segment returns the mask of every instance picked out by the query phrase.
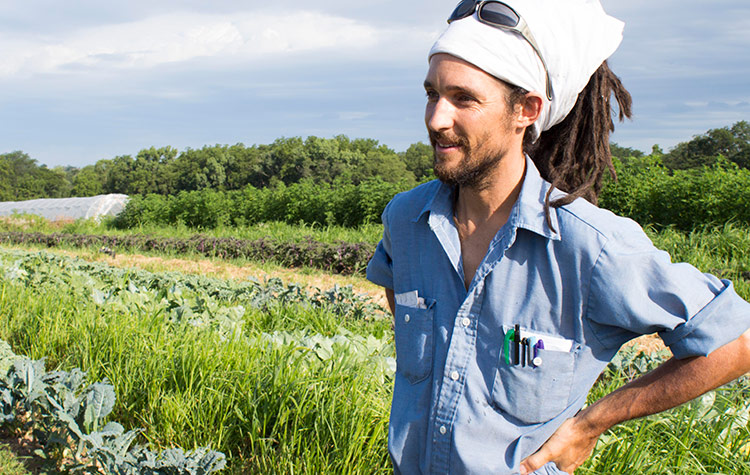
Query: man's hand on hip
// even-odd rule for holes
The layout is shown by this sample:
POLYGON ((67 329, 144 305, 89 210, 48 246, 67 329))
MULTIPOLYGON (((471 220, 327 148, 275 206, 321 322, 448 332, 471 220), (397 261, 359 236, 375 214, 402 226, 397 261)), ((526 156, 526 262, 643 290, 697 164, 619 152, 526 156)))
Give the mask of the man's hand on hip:
POLYGON ((533 472, 550 462, 554 462, 559 469, 571 474, 589 458, 596 444, 600 433, 588 429, 586 424, 577 418, 572 418, 564 422, 538 451, 521 462, 521 474, 525 475, 533 472))

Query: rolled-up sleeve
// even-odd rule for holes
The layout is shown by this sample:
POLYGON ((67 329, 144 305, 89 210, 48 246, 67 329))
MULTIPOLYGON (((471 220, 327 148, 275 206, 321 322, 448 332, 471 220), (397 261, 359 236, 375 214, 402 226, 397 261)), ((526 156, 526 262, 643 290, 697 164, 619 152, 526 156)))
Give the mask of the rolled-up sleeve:
POLYGON ((731 282, 701 272, 689 264, 672 263, 668 254, 655 248, 644 234, 627 240, 611 240, 605 244, 592 272, 587 315, 595 335, 605 347, 616 348, 632 338, 645 334, 658 333, 677 358, 704 356, 735 339, 750 327, 750 305, 737 295, 731 282))
POLYGON ((391 255, 391 243, 387 213, 388 215, 389 206, 387 206, 381 216, 384 228, 383 236, 377 247, 373 256, 369 262, 367 267, 366 274, 367 279, 376 284, 389 289, 393 289, 393 267, 391 255))

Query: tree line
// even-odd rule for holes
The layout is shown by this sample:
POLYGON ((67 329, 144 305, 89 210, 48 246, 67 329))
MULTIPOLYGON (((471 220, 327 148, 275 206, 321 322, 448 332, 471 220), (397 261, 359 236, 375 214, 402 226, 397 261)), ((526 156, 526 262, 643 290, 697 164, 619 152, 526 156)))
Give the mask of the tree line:
MULTIPOLYGON (((57 167, 50 169, 21 151, 0 154, 0 201, 16 201, 38 198, 56 198, 114 193, 133 195, 156 194, 166 196, 187 192, 206 190, 228 191, 244 189, 249 186, 258 189, 287 186, 302 182, 359 184, 376 178, 408 188, 432 176, 432 151, 430 146, 418 141, 399 153, 373 139, 359 138, 353 139, 340 135, 330 139, 312 136, 305 139, 299 137, 281 138, 268 145, 213 145, 181 152, 170 146, 140 150, 135 156, 126 155, 100 160, 95 164, 82 167, 57 167)), ((668 173, 727 163, 735 164, 740 169, 750 169, 750 122, 740 121, 731 126, 710 130, 676 146, 666 154, 656 145, 648 156, 658 160, 668 173)), ((643 159, 644 152, 612 143, 611 148, 614 156, 625 164, 632 159, 643 159)))
POLYGON ((0 201, 16 201, 37 198, 81 197, 112 193, 122 193, 130 195, 172 195, 184 191, 216 190, 221 191, 239 190, 249 186, 262 188, 294 184, 306 179, 321 183, 331 183, 335 180, 357 184, 377 176, 387 182, 401 182, 413 186, 432 173, 432 148, 424 143, 413 143, 406 151, 398 153, 373 139, 350 139, 342 134, 330 139, 312 136, 305 139, 299 137, 281 138, 268 145, 213 145, 181 152, 170 146, 140 150, 135 157, 126 155, 100 160, 95 164, 81 168, 69 167, 46 168, 21 151, 0 155, 0 201))

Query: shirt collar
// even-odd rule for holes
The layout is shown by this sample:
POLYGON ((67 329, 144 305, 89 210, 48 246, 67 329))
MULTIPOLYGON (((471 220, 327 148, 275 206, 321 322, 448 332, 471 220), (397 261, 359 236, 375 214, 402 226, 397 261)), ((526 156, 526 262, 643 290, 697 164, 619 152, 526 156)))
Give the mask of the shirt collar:
MULTIPOLYGON (((550 208, 550 219, 553 229, 548 225, 545 214, 545 196, 551 184, 544 180, 533 162, 527 154, 525 176, 519 196, 510 214, 509 221, 512 226, 526 229, 552 240, 560 240, 559 229, 557 214, 554 208, 550 208)), ((439 186, 434 187, 431 197, 429 196, 423 209, 415 216, 414 221, 418 221, 426 212, 449 218, 453 215, 453 195, 454 191, 452 187, 438 181, 439 186)), ((559 190, 555 190, 550 197, 550 201, 559 196, 559 190)))

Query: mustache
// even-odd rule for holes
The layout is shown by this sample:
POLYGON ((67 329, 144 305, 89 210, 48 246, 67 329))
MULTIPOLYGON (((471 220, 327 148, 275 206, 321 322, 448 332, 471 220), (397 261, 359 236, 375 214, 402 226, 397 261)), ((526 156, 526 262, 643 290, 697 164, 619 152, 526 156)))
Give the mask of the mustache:
POLYGON ((469 144, 465 138, 458 136, 453 136, 443 133, 439 132, 429 131, 429 139, 432 146, 436 146, 439 141, 444 144, 448 143, 457 145, 461 147, 465 147, 469 144))

